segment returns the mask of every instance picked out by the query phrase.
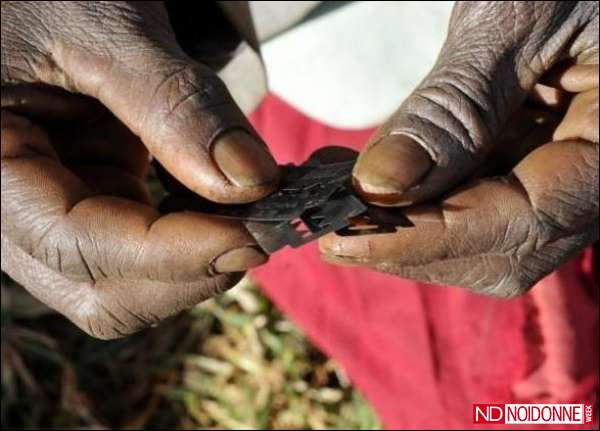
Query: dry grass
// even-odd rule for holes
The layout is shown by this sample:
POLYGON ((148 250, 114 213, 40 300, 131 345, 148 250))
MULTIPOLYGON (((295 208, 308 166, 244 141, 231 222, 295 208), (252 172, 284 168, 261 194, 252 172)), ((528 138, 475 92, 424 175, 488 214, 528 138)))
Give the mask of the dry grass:
POLYGON ((379 429, 378 420, 362 398, 349 384, 337 365, 312 347, 294 325, 284 318, 247 280, 222 297, 209 301, 155 329, 121 340, 103 342, 89 338, 60 317, 37 305, 17 287, 6 287, 11 282, 3 277, 2 318, 2 428, 162 428, 343 429, 379 429))

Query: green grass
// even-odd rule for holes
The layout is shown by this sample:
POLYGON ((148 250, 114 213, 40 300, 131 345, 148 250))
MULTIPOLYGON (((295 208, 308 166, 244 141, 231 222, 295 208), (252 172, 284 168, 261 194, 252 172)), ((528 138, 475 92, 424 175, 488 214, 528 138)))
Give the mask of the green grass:
POLYGON ((46 310, 3 276, 2 285, 2 390, 1 411, 3 428, 116 428, 127 429, 151 428, 351 429, 379 429, 380 424, 368 404, 349 383, 338 365, 324 356, 309 343, 298 329, 278 312, 250 281, 245 280, 231 291, 155 328, 121 340, 103 342, 88 337, 60 316, 46 310))

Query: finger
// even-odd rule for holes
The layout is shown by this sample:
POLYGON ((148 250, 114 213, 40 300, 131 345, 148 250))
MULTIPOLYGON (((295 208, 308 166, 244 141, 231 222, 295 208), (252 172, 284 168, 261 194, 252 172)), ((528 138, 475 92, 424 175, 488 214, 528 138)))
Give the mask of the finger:
POLYGON ((572 140, 546 144, 529 154, 509 176, 476 181, 453 193, 439 205, 410 207, 402 212, 412 221, 415 227, 400 229, 396 233, 343 237, 335 235, 325 236, 320 243, 321 250, 326 259, 334 262, 365 266, 404 277, 423 281, 467 287, 481 293, 509 297, 523 293, 537 281, 598 237, 598 145, 581 140, 572 140))
POLYGON ((192 213, 169 214, 162 217, 154 208, 133 201, 111 196, 95 195, 89 186, 70 171, 64 168, 56 157, 44 152, 45 147, 51 148, 43 131, 31 125, 38 133, 31 134, 24 128, 2 127, 2 176, 3 182, 2 205, 2 228, 13 242, 35 256, 40 257, 55 246, 61 250, 62 257, 55 256, 55 265, 74 278, 92 282, 97 276, 96 271, 82 262, 82 252, 91 253, 99 263, 98 273, 102 276, 144 277, 150 274, 151 278, 160 280, 189 279, 205 274, 210 260, 224 251, 253 244, 252 239, 239 224, 192 213), (208 229, 209 237, 203 227, 208 229))
POLYGON ((53 86, 38 84, 39 85, 26 84, 20 85, 6 86, 2 88, 1 99, 2 107, 10 107, 11 112, 39 121, 57 122, 89 119, 102 115, 105 110, 97 100, 68 92, 61 88, 53 86))
MULTIPOLYGON (((199 210, 204 209, 208 212, 215 205, 201 198, 200 198, 184 186, 159 164, 155 162, 154 165, 159 179, 161 183, 170 195, 161 205, 161 209, 195 208, 199 210)), ((314 151, 307 160, 306 164, 325 164, 343 162, 356 159, 358 153, 350 148, 339 146, 327 146, 314 151)))
POLYGON ((536 84, 532 90, 528 97, 532 102, 555 111, 560 112, 568 105, 570 97, 566 92, 558 88, 548 86, 541 84, 536 84))
POLYGON ((503 2, 458 2, 452 16, 448 37, 433 69, 415 91, 406 100, 399 109, 375 134, 359 157, 353 174, 357 190, 368 200, 383 205, 408 205, 438 196, 470 176, 478 167, 492 148, 506 120, 513 114, 542 75, 553 66, 567 45, 572 42, 582 24, 575 17, 581 15, 577 9, 585 6, 569 3, 540 4, 525 2, 515 4, 503 2), (556 20, 560 20, 562 26, 551 26, 556 20))
POLYGON ((578 94, 573 99, 562 122, 555 131, 553 138, 556 140, 561 140, 579 138, 597 143, 599 142, 599 134, 598 123, 599 113, 598 109, 599 93, 598 87, 578 94))
POLYGON ((420 281, 467 287, 484 293, 509 294, 514 290, 513 279, 508 278, 513 264, 509 253, 519 248, 533 227, 527 199, 511 187, 509 183, 498 179, 477 182, 451 196, 440 205, 415 207, 404 210, 403 214, 413 223, 413 227, 397 229, 396 233, 353 236, 328 235, 320 240, 320 249, 326 260, 335 263, 366 266, 381 271, 420 281), (507 223, 510 219, 518 221, 508 229, 507 223), (511 234, 504 237, 505 231, 511 234))
MULTIPOLYGON (((178 305, 176 310, 165 308, 148 310, 160 317, 179 311, 184 306, 204 299, 217 286, 224 288, 239 278, 238 273, 266 261, 266 256, 257 249, 253 240, 239 224, 190 212, 161 215, 150 206, 117 197, 95 195, 86 184, 60 164, 42 130, 14 119, 10 115, 2 117, 2 236, 7 242, 72 282, 88 286, 87 296, 76 298, 68 292, 45 292, 42 286, 25 283, 35 296, 71 317, 83 302, 92 309, 96 303, 110 308, 112 300, 126 307, 129 301, 155 303, 142 295, 157 291, 139 288, 148 280, 166 286, 182 286, 180 290, 173 288, 168 293, 174 296, 170 304, 178 305), (132 288, 113 288, 115 280, 132 288)), ((19 269, 5 266, 4 257, 1 265, 9 274, 19 269)))
POLYGON ((194 282, 170 283, 148 280, 134 280, 116 279, 111 281, 109 287, 102 283, 91 285, 87 283, 74 281, 55 271, 10 242, 6 237, 2 234, 2 267, 13 279, 25 287, 35 296, 46 304, 59 311, 91 336, 103 339, 118 338, 157 324, 163 320, 202 301, 220 293, 237 282, 242 277, 242 273, 216 275, 211 279, 194 282))
MULTIPOLYGON (((536 109, 523 108, 515 113, 507 123, 494 148, 486 160, 486 176, 504 174, 509 171, 528 154, 536 148, 546 142, 570 139, 582 139, 592 142, 598 142, 598 88, 571 95, 565 114, 536 109)), ((546 96, 552 97, 550 91, 546 96)), ((548 97, 544 103, 548 103, 548 97)))
POLYGON ((543 78, 543 82, 547 85, 573 93, 583 92, 591 89, 598 88, 599 84, 599 66, 596 64, 568 64, 556 68, 543 78))
POLYGON ((149 150, 171 174, 192 191, 217 202, 240 203, 252 201, 264 196, 274 190, 278 177, 277 166, 267 148, 233 100, 224 84, 211 69, 192 60, 180 49, 168 24, 164 22, 151 22, 142 34, 152 33, 155 37, 132 35, 131 46, 116 45, 109 54, 110 59, 90 50, 84 50, 79 47, 62 47, 54 53, 61 68, 78 91, 98 99, 105 105, 142 140, 149 150))

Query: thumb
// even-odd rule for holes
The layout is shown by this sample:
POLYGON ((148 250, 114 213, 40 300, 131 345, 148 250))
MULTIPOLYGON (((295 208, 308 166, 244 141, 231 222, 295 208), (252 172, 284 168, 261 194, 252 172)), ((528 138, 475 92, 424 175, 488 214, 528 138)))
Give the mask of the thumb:
POLYGON ((392 117, 377 131, 359 157, 354 170, 354 181, 358 192, 371 202, 383 205, 409 205, 438 196, 472 174, 484 160, 509 116, 515 111, 541 76, 553 66, 567 48, 573 46, 568 55, 575 57, 589 47, 574 40, 594 15, 587 10, 593 6, 584 2, 458 2, 453 11, 446 41, 432 70, 392 117))
POLYGON ((152 22, 144 33, 132 35, 126 46, 119 46, 119 40, 109 45, 108 55, 71 46, 57 46, 55 58, 74 86, 80 92, 98 99, 142 140, 152 155, 178 180, 191 190, 213 201, 224 203, 241 203, 253 201, 270 193, 277 186, 278 168, 267 147, 254 130, 229 93, 225 85, 212 69, 193 60, 184 53, 177 43, 168 22, 152 22))

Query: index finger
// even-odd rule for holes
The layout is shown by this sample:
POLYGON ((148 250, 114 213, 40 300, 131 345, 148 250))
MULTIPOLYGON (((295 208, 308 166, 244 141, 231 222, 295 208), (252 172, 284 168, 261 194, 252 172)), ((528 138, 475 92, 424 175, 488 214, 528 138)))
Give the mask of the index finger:
POLYGON ((415 227, 399 228, 395 233, 355 236, 330 235, 321 239, 320 246, 325 258, 335 263, 366 266, 385 272, 416 280, 467 287, 479 292, 508 297, 523 293, 534 283, 598 237, 598 145, 581 140, 571 140, 546 144, 528 155, 508 176, 475 181, 452 193, 438 205, 420 206, 404 210, 403 214, 410 219, 415 227))
MULTIPOLYGON (((256 243, 239 223, 190 212, 162 215, 149 205, 113 196, 94 195, 83 181, 62 165, 53 151, 44 132, 19 117, 2 113, 2 233, 10 242, 49 267, 73 280, 110 289, 111 280, 148 280, 174 283, 216 279, 223 274, 236 273, 266 261, 266 256, 253 247, 256 243)), ((46 302, 60 307, 59 300, 50 292, 33 292, 46 302)))

